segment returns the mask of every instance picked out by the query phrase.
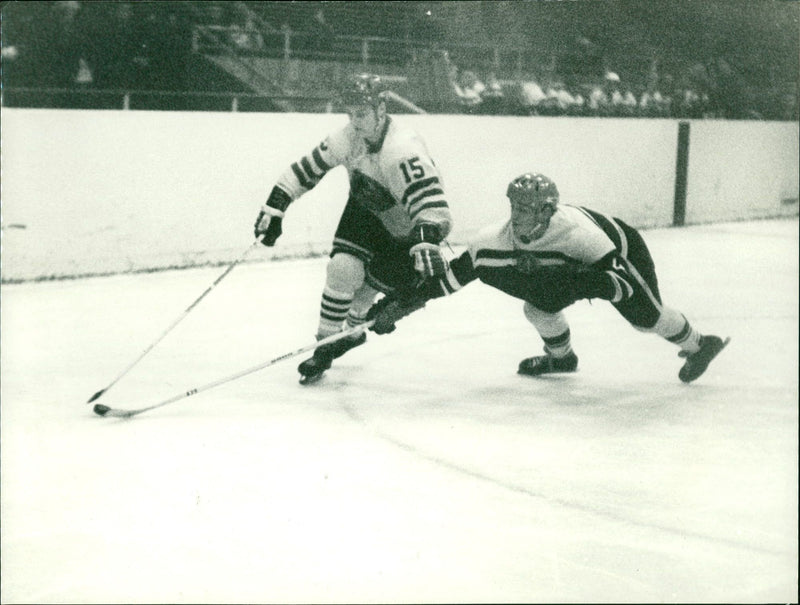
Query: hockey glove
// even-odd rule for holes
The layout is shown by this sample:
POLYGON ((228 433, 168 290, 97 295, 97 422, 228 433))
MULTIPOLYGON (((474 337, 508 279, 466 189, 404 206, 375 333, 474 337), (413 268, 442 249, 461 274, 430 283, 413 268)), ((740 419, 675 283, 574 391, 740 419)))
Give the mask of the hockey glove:
POLYGON ((386 296, 373 305, 367 313, 367 320, 376 320, 370 330, 380 335, 390 333, 394 331, 396 322, 417 310, 422 309, 425 305, 425 300, 421 297, 404 299, 394 296, 386 296))
POLYGON ((273 189, 267 202, 261 209, 254 225, 254 233, 256 238, 262 237, 261 243, 266 246, 273 246, 282 233, 282 220, 286 209, 291 201, 288 195, 281 189, 276 186, 273 189))
POLYGON ((433 224, 422 224, 414 228, 412 235, 413 245, 410 250, 410 255, 414 256, 414 268, 425 278, 437 278, 442 277, 447 273, 448 265, 441 253, 439 244, 443 239, 438 226, 433 224))

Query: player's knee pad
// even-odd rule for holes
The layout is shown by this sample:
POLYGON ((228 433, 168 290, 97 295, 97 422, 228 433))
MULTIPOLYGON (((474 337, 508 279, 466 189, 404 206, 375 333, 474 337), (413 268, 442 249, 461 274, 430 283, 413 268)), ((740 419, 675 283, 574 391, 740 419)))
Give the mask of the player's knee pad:
POLYGON ((354 292, 360 288, 364 282, 365 273, 364 264, 359 258, 347 253, 339 252, 334 255, 330 260, 327 266, 327 278, 326 285, 330 288, 343 292, 354 292))
POLYGON ((528 320, 537 330, 541 336, 546 338, 560 335, 570 328, 563 313, 562 312, 552 313, 546 312, 536 307, 529 302, 525 302, 523 309, 525 316, 528 320))

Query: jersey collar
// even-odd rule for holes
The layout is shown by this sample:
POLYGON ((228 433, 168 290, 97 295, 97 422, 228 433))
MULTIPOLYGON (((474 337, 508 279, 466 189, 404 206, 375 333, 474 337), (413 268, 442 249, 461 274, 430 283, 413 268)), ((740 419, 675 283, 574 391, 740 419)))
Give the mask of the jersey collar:
POLYGON ((377 153, 381 150, 385 140, 390 125, 391 119, 387 114, 384 126, 381 132, 380 136, 376 142, 371 142, 365 139, 366 146, 368 153, 372 154, 377 153))

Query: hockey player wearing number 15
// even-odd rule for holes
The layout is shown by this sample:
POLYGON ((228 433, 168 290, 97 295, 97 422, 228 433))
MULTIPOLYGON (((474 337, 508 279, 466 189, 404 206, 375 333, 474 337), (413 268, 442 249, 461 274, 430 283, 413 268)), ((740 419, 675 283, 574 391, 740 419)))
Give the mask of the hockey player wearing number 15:
POLYGON ((486 228, 461 256, 450 262, 445 278, 429 280, 412 292, 383 298, 367 314, 376 321, 371 329, 379 334, 393 331, 397 320, 422 307, 428 299, 449 295, 477 279, 525 302, 524 313, 544 342, 544 355, 529 357, 519 362, 518 373, 531 376, 577 371, 578 359, 571 346, 570 329, 562 310, 578 300, 597 298, 608 300, 636 330, 654 333, 680 348, 679 356, 686 359, 678 374, 681 382, 692 382, 705 372, 709 364, 730 340, 697 332, 682 313, 661 303, 654 262, 640 233, 621 220, 584 207, 559 204, 559 193, 554 182, 542 174, 526 173, 511 181, 506 192, 511 208, 510 219, 497 226, 486 228))
MULTIPOLYGON (((423 278, 440 277, 446 272, 446 263, 440 251, 440 244, 451 230, 452 220, 441 177, 422 139, 413 131, 401 125, 387 114, 385 90, 379 77, 363 73, 349 81, 339 100, 349 115, 349 124, 329 136, 309 153, 289 166, 279 178, 255 222, 255 235, 267 246, 273 246, 282 232, 282 223, 287 206, 316 185, 334 166, 345 165, 349 175, 349 196, 335 233, 323 290, 316 338, 320 340, 350 327, 360 326, 379 292, 389 294, 399 288, 407 290, 423 278)), ((361 332, 355 337, 347 337, 317 348, 312 357, 299 364, 302 385, 314 382, 331 366, 333 360, 366 341, 366 332, 361 332)))

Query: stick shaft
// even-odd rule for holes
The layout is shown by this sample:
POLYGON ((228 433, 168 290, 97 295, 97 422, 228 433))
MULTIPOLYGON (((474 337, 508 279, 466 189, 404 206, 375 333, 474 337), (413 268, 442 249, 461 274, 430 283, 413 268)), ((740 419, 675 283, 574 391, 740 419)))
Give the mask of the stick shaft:
POLYGON ((265 362, 209 383, 189 390, 147 407, 129 410, 110 408, 101 415, 119 417, 129 417, 158 408, 238 379, 276 364, 282 361, 313 350, 319 347, 359 333, 369 328, 374 324, 374 320, 358 326, 348 329, 265 362))
POLYGON ((161 333, 158 338, 142 351, 140 355, 131 363, 111 382, 104 388, 94 394, 86 403, 90 403, 98 399, 132 369, 186 317, 194 307, 218 285, 247 255, 253 248, 260 244, 260 238, 254 241, 235 261, 231 263, 221 275, 193 302, 161 333))

